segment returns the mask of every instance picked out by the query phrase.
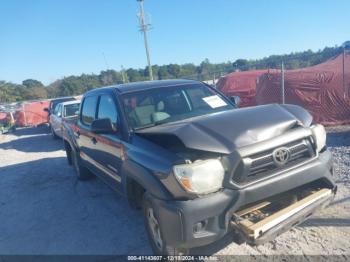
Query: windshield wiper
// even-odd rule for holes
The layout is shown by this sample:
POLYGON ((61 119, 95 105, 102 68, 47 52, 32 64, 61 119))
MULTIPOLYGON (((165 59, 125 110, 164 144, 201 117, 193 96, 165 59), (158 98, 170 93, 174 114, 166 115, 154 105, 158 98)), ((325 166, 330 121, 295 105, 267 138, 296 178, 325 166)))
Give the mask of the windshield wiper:
POLYGON ((166 121, 160 121, 153 123, 143 126, 135 128, 132 129, 135 131, 136 131, 152 127, 160 125, 167 123, 169 122, 166 121))

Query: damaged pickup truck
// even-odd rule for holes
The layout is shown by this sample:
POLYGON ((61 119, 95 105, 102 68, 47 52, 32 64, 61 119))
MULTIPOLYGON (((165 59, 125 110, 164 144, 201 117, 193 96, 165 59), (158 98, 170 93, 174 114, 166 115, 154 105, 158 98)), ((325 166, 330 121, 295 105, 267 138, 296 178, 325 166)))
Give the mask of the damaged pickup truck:
POLYGON ((206 245, 220 239, 226 234, 236 234, 238 241, 256 245, 272 239, 303 221, 316 211, 327 205, 334 198, 336 187, 332 179, 333 171, 331 154, 326 147, 326 133, 324 127, 313 123, 311 115, 300 106, 272 104, 248 108, 236 109, 235 98, 229 99, 213 88, 201 82, 186 80, 168 80, 126 84, 97 89, 87 92, 82 99, 78 120, 64 123, 64 142, 69 164, 73 165, 78 179, 84 180, 96 175, 117 191, 125 195, 132 208, 142 208, 146 227, 151 246, 156 254, 187 254, 191 248, 206 245))

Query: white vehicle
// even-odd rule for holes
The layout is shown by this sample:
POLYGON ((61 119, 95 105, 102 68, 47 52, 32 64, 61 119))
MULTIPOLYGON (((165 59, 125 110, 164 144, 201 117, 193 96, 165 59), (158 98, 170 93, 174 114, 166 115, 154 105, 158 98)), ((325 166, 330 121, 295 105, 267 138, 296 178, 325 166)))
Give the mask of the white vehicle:
POLYGON ((64 102, 57 104, 53 111, 50 115, 50 120, 49 120, 51 132, 53 138, 62 137, 62 131, 63 121, 66 120, 76 117, 79 113, 80 101, 78 100, 74 100, 76 101, 70 101, 64 102))

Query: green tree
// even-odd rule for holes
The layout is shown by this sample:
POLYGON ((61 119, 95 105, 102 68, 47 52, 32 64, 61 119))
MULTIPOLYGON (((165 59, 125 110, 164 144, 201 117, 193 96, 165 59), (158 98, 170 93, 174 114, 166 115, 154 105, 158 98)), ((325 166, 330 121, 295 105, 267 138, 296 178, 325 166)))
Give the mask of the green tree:
POLYGON ((165 79, 169 79, 170 77, 169 73, 167 69, 167 66, 163 65, 164 66, 160 66, 158 72, 158 79, 162 80, 165 79))
POLYGON ((174 78, 179 78, 181 70, 181 67, 179 65, 175 64, 170 64, 167 66, 167 70, 170 75, 174 78))
POLYGON ((191 78, 192 75, 192 77, 196 75, 197 75, 197 67, 192 63, 187 63, 181 66, 180 67, 180 73, 181 77, 191 78))
POLYGON ((23 81, 22 80, 22 85, 28 88, 40 87, 42 88, 45 86, 42 84, 43 83, 39 81, 34 79, 28 79, 23 81))
POLYGON ((248 70, 249 65, 249 61, 245 59, 238 59, 233 63, 233 67, 236 69, 243 70, 241 71, 248 70))
POLYGON ((139 71, 135 69, 129 68, 130 69, 126 70, 126 73, 128 77, 129 82, 141 81, 143 78, 142 73, 141 75, 139 71))

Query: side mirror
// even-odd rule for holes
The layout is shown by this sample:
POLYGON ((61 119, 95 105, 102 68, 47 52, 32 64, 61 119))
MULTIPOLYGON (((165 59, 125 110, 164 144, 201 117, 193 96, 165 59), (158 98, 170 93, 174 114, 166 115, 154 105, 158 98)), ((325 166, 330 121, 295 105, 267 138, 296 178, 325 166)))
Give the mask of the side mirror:
POLYGON ((239 96, 231 96, 230 99, 233 104, 237 107, 239 107, 241 100, 239 96))
POLYGON ((91 126, 91 130, 92 132, 97 134, 100 133, 112 133, 116 131, 116 130, 113 126, 111 121, 109 118, 106 118, 102 119, 97 119, 92 122, 91 126))
POLYGON ((48 113, 50 113, 50 112, 49 108, 44 108, 43 110, 48 113))

